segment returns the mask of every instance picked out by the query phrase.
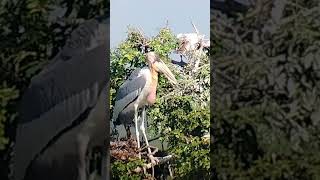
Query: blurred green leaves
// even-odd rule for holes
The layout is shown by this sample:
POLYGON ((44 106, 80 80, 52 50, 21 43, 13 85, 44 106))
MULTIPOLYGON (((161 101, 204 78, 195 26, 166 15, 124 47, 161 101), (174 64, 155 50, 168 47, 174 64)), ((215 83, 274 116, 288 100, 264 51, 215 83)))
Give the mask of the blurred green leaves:
POLYGON ((60 50, 73 29, 84 20, 105 14, 108 6, 107 0, 76 0, 72 1, 62 0, 18 0, 2 0, 0 4, 0 92, 0 179, 6 179, 9 173, 8 164, 10 157, 10 145, 14 144, 15 134, 15 129, 17 122, 19 101, 23 92, 27 88, 32 77, 41 71, 41 70, 60 50), (63 9, 61 15, 53 12, 58 11, 63 9))
POLYGON ((0 87, 0 150, 3 150, 6 146, 9 141, 8 139, 4 137, 5 135, 5 125, 4 123, 9 120, 8 124, 11 123, 16 115, 17 114, 12 114, 11 117, 9 113, 7 110, 10 105, 12 106, 12 101, 16 99, 19 95, 19 91, 13 87, 8 87, 6 83, 3 83, 0 87))
MULTIPOLYGON (((319 38, 315 38, 318 34, 308 30, 318 26, 320 20, 316 18, 320 13, 317 1, 295 1, 289 0, 286 4, 279 24, 272 24, 269 15, 276 12, 271 8, 262 7, 259 16, 253 16, 246 18, 228 18, 220 15, 216 12, 212 12, 212 33, 214 52, 212 57, 214 61, 214 67, 217 75, 214 88, 215 109, 211 114, 214 124, 212 134, 215 138, 213 143, 215 147, 212 157, 212 163, 216 172, 217 179, 319 179, 319 173, 315 171, 319 168, 319 126, 317 119, 319 108, 319 85, 318 60, 314 57, 319 55, 319 38)), ((249 10, 248 15, 257 10, 258 6, 249 10)))

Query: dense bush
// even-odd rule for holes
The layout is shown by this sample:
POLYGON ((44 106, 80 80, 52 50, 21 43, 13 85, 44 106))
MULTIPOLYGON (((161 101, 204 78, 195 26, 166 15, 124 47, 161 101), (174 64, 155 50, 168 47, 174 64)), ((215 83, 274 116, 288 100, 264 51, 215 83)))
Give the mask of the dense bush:
POLYGON ((2 0, 0 4, 0 98, 0 179, 7 179, 8 171, 8 164, 10 149, 10 144, 14 144, 16 121, 18 116, 17 111, 18 103, 22 93, 29 83, 31 78, 39 72, 43 66, 49 62, 57 53, 64 44, 69 35, 77 25, 87 19, 108 13, 109 1, 103 0, 60 0, 56 1, 44 0, 2 0))
MULTIPOLYGON (((148 41, 150 45, 163 59, 177 78, 178 85, 173 87, 170 84, 164 77, 160 75, 159 84, 157 91, 157 101, 152 107, 148 108, 147 114, 148 118, 149 126, 148 132, 155 136, 160 136, 161 140, 168 143, 168 148, 165 153, 176 155, 176 158, 170 163, 173 168, 174 176, 177 179, 198 177, 202 179, 209 179, 209 142, 203 137, 205 133, 208 133, 210 123, 209 116, 209 88, 210 84, 209 79, 209 65, 208 56, 204 55, 201 58, 200 69, 195 73, 191 73, 191 67, 188 66, 183 68, 177 66, 171 63, 169 56, 177 47, 177 40, 169 28, 162 28, 159 33, 148 41)), ((137 30, 133 29, 129 29, 127 39, 111 52, 111 72, 112 76, 111 87, 111 104, 113 104, 116 91, 119 87, 135 68, 145 66, 145 58, 136 46, 140 43, 143 43, 143 35, 137 30)), ((113 172, 123 172, 114 175, 113 178, 121 178, 125 179, 129 178, 127 173, 128 169, 123 166, 118 160, 113 163, 113 172)), ((134 160, 128 164, 134 163, 134 160)))
POLYGON ((249 10, 247 14, 241 15, 237 18, 228 18, 216 11, 212 11, 212 31, 211 35, 214 41, 215 51, 213 55, 214 67, 216 74, 214 82, 215 107, 211 113, 213 121, 213 133, 214 138, 213 145, 212 163, 217 179, 319 179, 319 151, 320 147, 319 134, 319 77, 319 34, 320 24, 319 20, 320 10, 318 1, 295 1, 289 0, 284 4, 279 0, 274 7, 272 1, 257 1, 257 6, 249 10))

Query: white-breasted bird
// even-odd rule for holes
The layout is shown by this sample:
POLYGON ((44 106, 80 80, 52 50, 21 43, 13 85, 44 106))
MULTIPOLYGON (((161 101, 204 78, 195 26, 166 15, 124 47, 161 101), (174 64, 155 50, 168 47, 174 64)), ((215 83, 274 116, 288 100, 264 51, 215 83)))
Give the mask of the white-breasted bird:
POLYGON ((123 124, 127 130, 133 122, 134 122, 138 148, 140 148, 139 131, 138 126, 138 115, 139 109, 142 109, 142 121, 140 125, 140 129, 144 137, 144 139, 148 148, 148 152, 151 153, 145 130, 144 123, 146 116, 146 112, 145 108, 147 105, 151 105, 155 103, 156 99, 156 94, 158 82, 158 77, 159 73, 163 73, 168 80, 173 84, 178 83, 174 75, 160 58, 153 52, 151 51, 146 53, 146 60, 149 67, 139 68, 133 71, 129 77, 120 87, 117 92, 113 112, 113 118, 112 116, 113 124, 116 125, 123 124))

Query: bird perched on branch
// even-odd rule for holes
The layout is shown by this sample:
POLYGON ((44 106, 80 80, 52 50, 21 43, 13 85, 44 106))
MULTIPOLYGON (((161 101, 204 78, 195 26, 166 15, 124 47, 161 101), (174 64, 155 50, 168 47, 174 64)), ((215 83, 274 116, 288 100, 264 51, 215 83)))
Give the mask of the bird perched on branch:
POLYGON ((108 77, 106 59, 109 48, 109 17, 100 17, 102 18, 93 19, 86 21, 73 31, 70 38, 60 52, 38 75, 33 78, 21 101, 21 105, 19 115, 20 116, 17 129, 13 157, 12 173, 14 180, 84 180, 88 179, 88 171, 87 154, 95 147, 100 147, 104 156, 102 161, 103 165, 102 170, 105 180, 107 175, 107 150, 106 143, 109 132, 107 117, 107 93, 108 77))
POLYGON ((139 109, 142 109, 142 121, 140 127, 142 133, 147 146, 149 154, 151 153, 148 142, 146 133, 145 131, 144 122, 146 118, 146 106, 154 104, 156 100, 156 94, 158 82, 158 77, 159 73, 163 73, 168 80, 173 84, 177 84, 176 78, 162 60, 152 51, 147 46, 146 55, 146 60, 148 64, 148 67, 140 68, 134 70, 127 80, 121 85, 117 92, 113 111, 113 115, 112 119, 115 126, 120 124, 124 125, 128 132, 133 120, 134 120, 137 143, 138 148, 140 148, 140 140, 138 126, 138 115, 139 109))
POLYGON ((210 47, 210 40, 208 39, 204 39, 205 35, 201 35, 196 27, 192 21, 192 24, 195 30, 195 33, 183 33, 177 34, 177 38, 179 43, 179 45, 176 51, 180 55, 181 61, 182 63, 182 56, 186 57, 189 61, 192 61, 189 63, 195 64, 193 65, 196 69, 199 65, 199 61, 200 61, 199 55, 205 51, 203 50, 210 47))

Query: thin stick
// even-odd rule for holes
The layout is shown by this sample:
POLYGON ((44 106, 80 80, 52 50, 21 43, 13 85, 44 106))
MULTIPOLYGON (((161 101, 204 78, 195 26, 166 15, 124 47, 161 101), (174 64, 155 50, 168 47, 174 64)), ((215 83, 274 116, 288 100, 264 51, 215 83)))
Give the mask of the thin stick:
POLYGON ((197 34, 199 35, 199 31, 198 30, 192 20, 191 22, 197 34))
MULTIPOLYGON (((169 156, 161 157, 157 157, 155 158, 159 159, 159 163, 156 165, 160 165, 165 163, 169 161, 175 157, 172 155, 167 155, 169 156)), ((138 173, 142 172, 143 170, 143 168, 148 169, 152 168, 155 164, 149 163, 148 164, 144 164, 142 168, 141 167, 137 167, 137 168, 133 170, 133 172, 138 173)))

